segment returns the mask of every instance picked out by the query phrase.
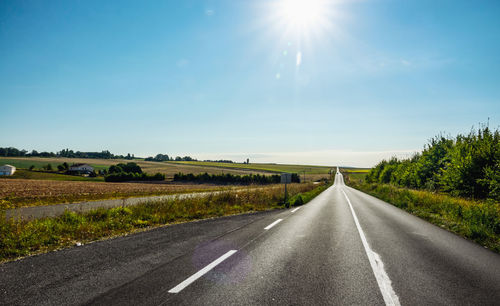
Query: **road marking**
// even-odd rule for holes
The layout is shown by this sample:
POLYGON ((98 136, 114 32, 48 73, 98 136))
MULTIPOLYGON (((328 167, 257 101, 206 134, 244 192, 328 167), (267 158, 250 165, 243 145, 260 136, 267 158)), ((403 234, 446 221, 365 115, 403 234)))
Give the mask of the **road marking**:
POLYGON ((290 212, 293 213, 300 209, 302 207, 298 207, 294 209, 290 212))
POLYGON ((366 253, 369 259, 370 264, 376 278, 378 285, 383 297, 384 301, 386 305, 392 305, 399 306, 400 304, 399 299, 392 287, 391 281, 389 277, 384 269, 383 263, 379 255, 372 250, 371 249, 367 241, 364 233, 359 223, 358 219, 350 201, 343 189, 342 191, 348 203, 350 208, 363 245, 366 253))
POLYGON ((177 293, 179 292, 205 274, 211 270, 226 259, 233 255, 233 254, 237 252, 237 250, 231 250, 226 253, 208 265, 179 284, 173 288, 168 291, 170 293, 177 293))
POLYGON ((266 227, 263 229, 268 230, 283 220, 281 219, 279 219, 277 220, 266 227))

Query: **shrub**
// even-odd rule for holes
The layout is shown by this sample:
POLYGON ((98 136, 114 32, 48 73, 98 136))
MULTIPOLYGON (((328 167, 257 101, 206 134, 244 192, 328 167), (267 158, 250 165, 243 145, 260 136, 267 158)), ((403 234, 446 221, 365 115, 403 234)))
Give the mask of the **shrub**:
POLYGON ((299 206, 304 204, 304 203, 303 199, 301 195, 298 195, 293 203, 293 206, 299 206))
POLYGON ((411 158, 399 160, 394 158, 388 161, 384 160, 375 166, 366 176, 366 182, 371 183, 393 184, 397 186, 445 192, 452 195, 477 199, 492 199, 500 202, 500 132, 497 128, 494 132, 484 126, 477 130, 473 130, 467 135, 459 135, 455 138, 440 136, 432 138, 421 154, 417 154, 411 158))

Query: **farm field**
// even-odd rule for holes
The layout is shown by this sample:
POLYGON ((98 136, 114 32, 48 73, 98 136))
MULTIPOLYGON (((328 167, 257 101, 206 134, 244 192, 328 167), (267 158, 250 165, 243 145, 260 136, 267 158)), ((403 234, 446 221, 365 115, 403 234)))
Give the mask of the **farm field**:
MULTIPOLYGON (((271 173, 298 173, 303 182, 305 174, 305 181, 315 181, 324 178, 329 178, 329 172, 331 169, 335 170, 335 166, 325 166, 303 165, 278 164, 270 163, 252 163, 248 164, 238 163, 225 163, 215 162, 193 161, 171 161, 166 163, 197 166, 223 168, 230 169, 241 169, 259 171, 263 171, 271 173)), ((360 168, 341 168, 343 173, 367 173, 370 169, 360 168)))
POLYGON ((46 205, 64 203, 71 203, 85 201, 153 195, 158 195, 204 191, 231 189, 231 186, 222 186, 191 184, 158 184, 136 183, 118 183, 71 181, 39 180, 21 179, 2 179, 0 182, 0 208, 12 208, 17 207, 46 205))
POLYGON ((166 163, 177 164, 197 166, 218 167, 233 169, 240 169, 262 171, 277 173, 287 172, 288 173, 303 173, 304 171, 308 174, 328 174, 333 167, 325 166, 294 165, 281 164, 253 163, 248 164, 238 163, 207 162, 201 161, 171 161, 166 163))
POLYGON ((57 165, 67 162, 68 164, 81 163, 89 164, 97 170, 105 169, 112 165, 120 163, 135 162, 141 167, 144 172, 151 174, 160 173, 165 174, 167 179, 172 179, 175 174, 180 172, 198 174, 208 172, 206 173, 213 174, 228 173, 237 175, 256 174, 270 174, 266 171, 247 169, 231 169, 224 167, 214 167, 202 165, 195 165, 165 162, 153 162, 135 159, 136 160, 116 159, 94 159, 72 158, 55 158, 33 157, 20 157, 16 158, 12 157, 0 157, 0 165, 9 164, 22 169, 28 169, 32 164, 38 169, 48 164, 51 164, 53 169, 57 169, 57 165))
POLYGON ((329 178, 329 174, 330 170, 335 168, 332 166, 296 165, 267 163, 252 163, 248 164, 238 163, 223 163, 215 162, 193 161, 172 161, 167 163, 186 165, 232 169, 241 169, 257 171, 264 171, 270 173, 298 173, 302 181, 316 181, 325 178, 329 178))
MULTIPOLYGON (((176 173, 190 173, 197 174, 204 173, 215 174, 228 173, 236 175, 257 174, 262 174, 266 175, 286 172, 299 174, 302 181, 314 181, 329 177, 329 171, 336 168, 327 166, 299 165, 256 163, 252 164, 234 163, 226 163, 195 161, 182 161, 154 162, 137 159, 133 160, 117 159, 94 159, 72 158, 17 157, 0 157, 0 164, 10 164, 18 168, 27 169, 32 165, 39 169, 47 164, 51 164, 53 169, 65 162, 69 164, 80 163, 86 163, 98 170, 107 168, 118 163, 136 162, 146 173, 153 174, 158 172, 166 175, 167 180, 171 180, 176 173)), ((76 178, 64 175, 36 174, 30 174, 24 173, 16 177, 21 178, 34 179, 69 180, 80 180, 76 178)), ((367 172, 369 169, 342 168, 342 171, 346 173, 353 172, 367 172)), ((94 179, 95 182, 101 179, 94 179)))
POLYGON ((101 177, 86 177, 74 175, 68 175, 56 173, 37 171, 31 171, 23 169, 17 169, 13 176, 0 176, 0 180, 5 179, 21 179, 42 180, 46 180, 69 181, 84 181, 103 182, 105 178, 101 177))

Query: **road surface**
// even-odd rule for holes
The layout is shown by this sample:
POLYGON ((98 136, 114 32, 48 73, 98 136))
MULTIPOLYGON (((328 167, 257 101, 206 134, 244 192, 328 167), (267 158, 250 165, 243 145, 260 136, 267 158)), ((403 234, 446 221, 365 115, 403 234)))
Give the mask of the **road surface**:
POLYGON ((48 305, 52 304, 135 305, 385 305, 500 305, 500 256, 488 250, 407 213, 393 206, 344 185, 341 174, 337 173, 334 185, 303 207, 186 223, 46 254, 0 265, 0 304, 48 305))

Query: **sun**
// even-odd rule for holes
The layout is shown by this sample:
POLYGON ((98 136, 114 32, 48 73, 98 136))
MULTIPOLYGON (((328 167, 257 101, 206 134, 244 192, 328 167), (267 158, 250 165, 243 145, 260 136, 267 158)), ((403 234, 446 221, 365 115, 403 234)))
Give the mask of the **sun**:
POLYGON ((324 7, 324 2, 317 0, 282 0, 278 5, 279 15, 291 26, 297 27, 303 29, 310 27, 315 26, 315 23, 319 22, 323 19, 324 7))
POLYGON ((291 32, 298 34, 305 34, 316 31, 320 28, 325 26, 328 22, 329 13, 327 0, 278 0, 274 8, 276 19, 291 32))

